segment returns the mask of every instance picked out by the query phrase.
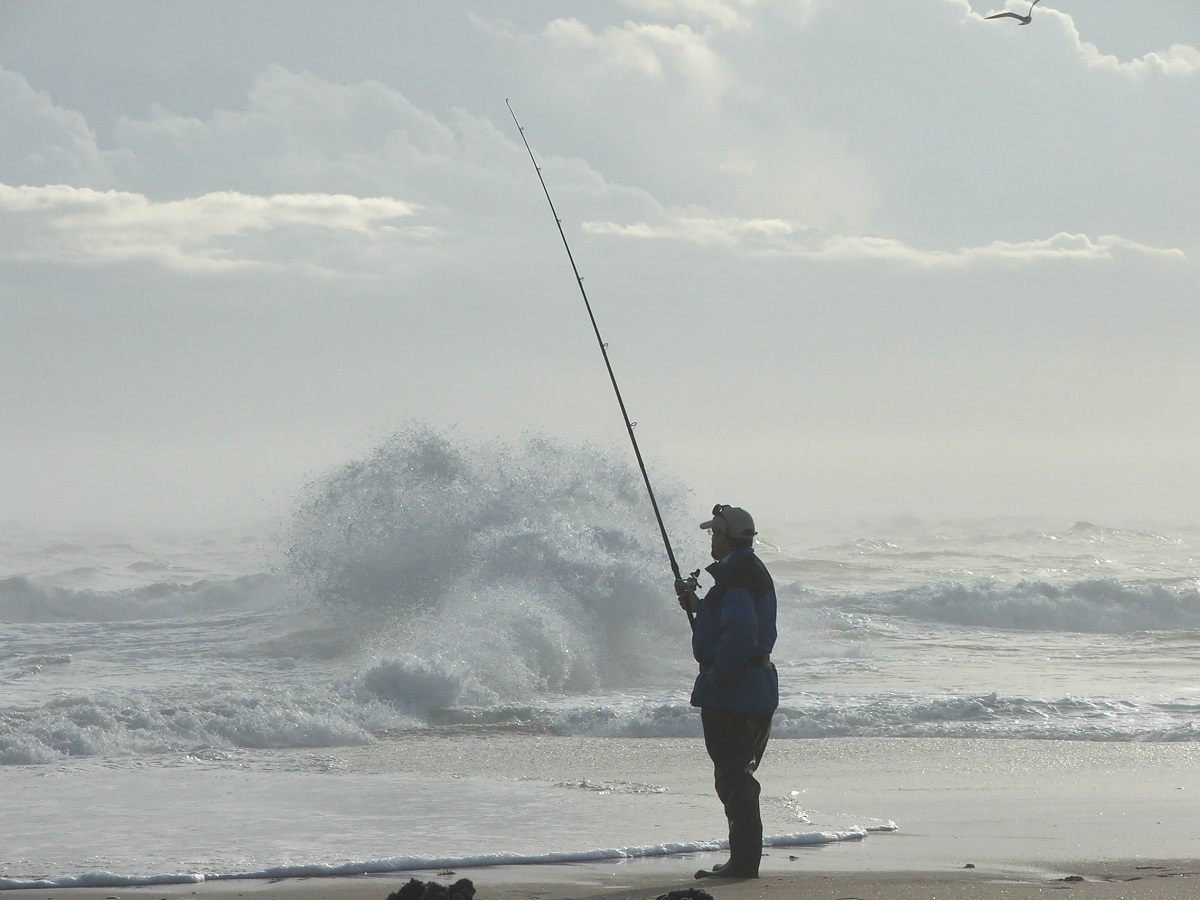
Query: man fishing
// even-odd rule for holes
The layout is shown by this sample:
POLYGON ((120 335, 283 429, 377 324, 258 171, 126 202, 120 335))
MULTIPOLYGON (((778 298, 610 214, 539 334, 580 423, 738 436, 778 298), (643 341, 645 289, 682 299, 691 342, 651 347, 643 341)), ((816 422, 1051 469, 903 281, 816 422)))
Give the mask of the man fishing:
POLYGON ((769 656, 776 638, 776 600, 772 578, 753 551, 754 521, 744 509, 722 505, 713 508, 713 519, 700 526, 712 532, 712 557, 718 561, 707 569, 716 582, 701 601, 696 595, 696 578, 683 579, 673 552, 609 356, 562 225, 522 126, 506 100, 551 210, 597 339, 660 531, 681 604, 693 625, 693 654, 701 666, 690 703, 700 707, 706 745, 714 764, 716 789, 729 821, 731 859, 726 864, 698 872, 696 876, 757 877, 762 853, 762 827, 759 809, 760 786, 753 776, 767 744, 774 710, 778 704, 778 680, 769 656))
POLYGON ((713 763, 716 793, 723 804, 729 827, 730 860, 697 873, 695 877, 758 878, 762 849, 763 829, 759 804, 760 786, 754 775, 764 753, 770 733, 773 714, 778 705, 778 675, 769 657, 776 639, 776 596, 771 576, 752 548, 755 531, 752 516, 742 508, 719 504, 713 508, 712 518, 699 526, 711 532, 711 554, 716 562, 706 568, 715 583, 703 598, 697 597, 695 577, 674 582, 681 607, 694 616, 692 646, 699 668, 690 703, 700 708, 705 744, 713 763))

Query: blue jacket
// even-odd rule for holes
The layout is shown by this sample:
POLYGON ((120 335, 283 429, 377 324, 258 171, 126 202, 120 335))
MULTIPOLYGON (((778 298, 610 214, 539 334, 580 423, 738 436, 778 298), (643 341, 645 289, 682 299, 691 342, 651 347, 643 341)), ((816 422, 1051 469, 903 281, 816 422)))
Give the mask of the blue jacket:
POLYGON ((776 595, 771 577, 751 547, 739 549, 707 568, 715 583, 701 601, 695 619, 692 640, 693 655, 701 667, 690 698, 693 706, 722 709, 746 713, 774 712, 778 705, 778 677, 774 666, 763 658, 773 650, 776 639, 776 595))

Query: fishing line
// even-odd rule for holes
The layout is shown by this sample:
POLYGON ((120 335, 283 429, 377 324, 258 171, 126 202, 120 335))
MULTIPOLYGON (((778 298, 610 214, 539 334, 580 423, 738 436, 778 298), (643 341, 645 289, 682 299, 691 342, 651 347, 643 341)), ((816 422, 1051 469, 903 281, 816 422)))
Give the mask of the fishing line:
MULTIPOLYGON (((630 420, 607 350, 608 345, 603 339, 566 236, 546 184, 528 141, 511 105, 506 98, 507 105, 534 167, 553 216, 569 260, 602 355, 624 422, 662 538, 672 572, 677 580, 681 579, 681 573, 672 548, 634 431, 635 424, 630 420)), ((686 610, 690 622, 694 623, 693 612, 686 610)))

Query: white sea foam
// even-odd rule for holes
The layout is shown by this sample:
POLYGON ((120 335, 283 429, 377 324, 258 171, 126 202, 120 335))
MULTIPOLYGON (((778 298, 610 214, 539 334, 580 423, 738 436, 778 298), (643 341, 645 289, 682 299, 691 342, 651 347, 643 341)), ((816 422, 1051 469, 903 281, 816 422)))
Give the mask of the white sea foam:
POLYGON ((13 576, 0 580, 0 621, 14 623, 150 621, 183 617, 202 617, 222 612, 278 606, 289 587, 277 578, 266 574, 225 580, 202 580, 192 583, 156 582, 134 588, 115 591, 65 588, 45 585, 25 576, 13 576))
MULTIPOLYGON (((674 842, 644 846, 536 853, 486 853, 462 856, 411 856, 331 864, 297 864, 234 872, 187 873, 139 876, 122 875, 104 871, 31 879, 0 877, 0 889, 45 889, 69 887, 119 887, 197 883, 207 881, 336 877, 505 866, 528 866, 642 859, 727 850, 728 840, 674 842)), ((871 832, 897 830, 894 823, 836 831, 818 831, 766 836, 764 847, 799 847, 862 840, 871 832)))
POLYGON ((205 880, 204 876, 197 873, 175 873, 140 876, 125 875, 104 871, 96 871, 73 875, 60 875, 37 878, 18 878, 0 877, 0 890, 42 890, 58 888, 117 887, 150 886, 199 883, 205 880))
POLYGON ((1113 579, 1058 583, 1022 581, 1012 585, 991 581, 964 583, 939 583, 901 590, 829 598, 830 606, 851 613, 890 617, 901 616, 934 623, 1027 631, 1056 632, 1119 633, 1156 630, 1200 629, 1200 590, 1152 584, 1123 585, 1113 579))

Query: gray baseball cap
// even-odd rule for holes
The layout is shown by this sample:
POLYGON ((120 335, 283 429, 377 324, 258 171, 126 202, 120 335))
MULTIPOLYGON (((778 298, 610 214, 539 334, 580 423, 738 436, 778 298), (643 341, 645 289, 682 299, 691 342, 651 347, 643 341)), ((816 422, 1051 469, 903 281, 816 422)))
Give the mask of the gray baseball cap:
POLYGON ((700 528, 726 534, 735 539, 752 539, 756 533, 752 516, 744 509, 727 505, 717 504, 712 511, 712 519, 700 524, 700 528))

